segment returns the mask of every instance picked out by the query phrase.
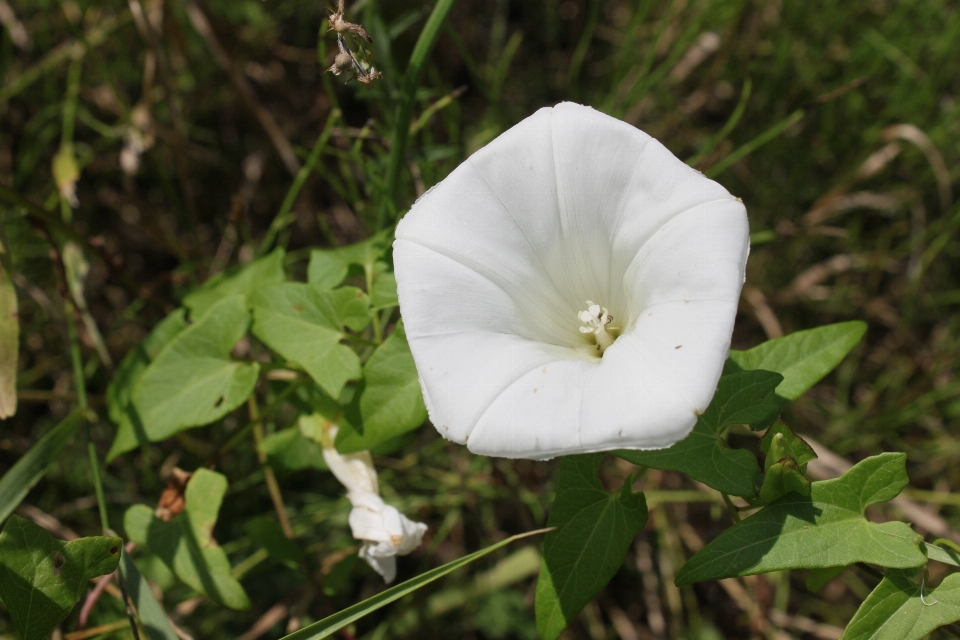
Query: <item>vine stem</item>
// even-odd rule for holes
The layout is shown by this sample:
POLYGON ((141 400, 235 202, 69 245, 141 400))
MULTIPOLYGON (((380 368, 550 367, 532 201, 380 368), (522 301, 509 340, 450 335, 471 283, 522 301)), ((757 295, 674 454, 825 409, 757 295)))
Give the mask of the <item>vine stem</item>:
POLYGON ((741 519, 739 515, 737 507, 733 503, 729 495, 725 493, 720 493, 724 501, 728 507, 733 519, 736 523, 740 523, 741 519))
POLYGON ((258 406, 253 393, 248 399, 248 407, 254 436, 256 453, 264 474, 265 481, 280 524, 285 536, 289 539, 293 539, 295 535, 288 519, 279 486, 274 473, 261 446, 264 438, 263 429, 258 406))

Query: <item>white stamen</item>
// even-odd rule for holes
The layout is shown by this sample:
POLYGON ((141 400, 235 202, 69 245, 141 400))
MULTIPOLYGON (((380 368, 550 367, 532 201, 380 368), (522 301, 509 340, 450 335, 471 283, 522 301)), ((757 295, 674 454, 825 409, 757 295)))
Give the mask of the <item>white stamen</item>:
MULTIPOLYGON (((579 331, 585 334, 594 333, 598 352, 602 355, 603 351, 613 343, 617 336, 612 334, 607 330, 607 326, 613 319, 607 308, 604 308, 588 299, 586 302, 588 309, 578 312, 578 319, 587 326, 579 326, 579 331)), ((614 326, 609 329, 616 329, 614 326)))

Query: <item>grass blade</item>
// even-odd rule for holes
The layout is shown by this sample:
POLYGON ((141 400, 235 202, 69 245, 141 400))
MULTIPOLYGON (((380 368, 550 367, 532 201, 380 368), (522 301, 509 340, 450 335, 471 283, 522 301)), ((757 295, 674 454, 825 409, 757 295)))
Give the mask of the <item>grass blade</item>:
POLYGON ((400 168, 403 163, 416 91, 427 59, 456 0, 438 0, 420 35, 412 53, 406 72, 401 99, 396 111, 391 151, 386 182, 385 201, 378 214, 378 230, 384 227, 388 208, 393 219, 397 209, 395 201, 398 185, 400 168))
POLYGON ((77 408, 52 430, 42 438, 0 478, 0 524, 2 524, 19 505, 31 489, 44 475, 48 466, 56 457, 62 448, 75 433, 80 422, 81 410, 77 408))
POLYGON ((733 164, 781 134, 786 129, 801 119, 804 114, 803 110, 797 110, 787 117, 753 139, 740 147, 721 160, 715 165, 703 173, 709 178, 713 178, 723 172, 733 164))
POLYGON ((124 550, 122 554, 118 570, 128 596, 135 608, 140 622, 144 629, 149 640, 179 640, 178 636, 173 629, 163 609, 155 598, 146 581, 142 576, 128 553, 124 550))
POLYGON ((285 637, 280 640, 319 640, 330 636, 347 625, 464 566, 492 552, 517 540, 546 532, 549 529, 542 529, 513 536, 488 547, 453 561, 395 586, 285 637))
POLYGON ((334 124, 339 121, 341 113, 339 109, 335 108, 328 117, 324 128, 311 151, 306 162, 299 170, 285 197, 277 214, 270 226, 259 248, 257 255, 261 256, 271 249, 277 234, 294 220, 290 213, 296 199, 306 181, 315 169, 321 153, 325 148, 332 134, 334 124))
POLYGON ((728 136, 738 123, 744 111, 752 90, 752 81, 748 78, 745 82, 742 91, 740 99, 731 116, 720 131, 713 137, 707 141, 694 157, 687 161, 688 165, 695 167, 719 144, 728 136))

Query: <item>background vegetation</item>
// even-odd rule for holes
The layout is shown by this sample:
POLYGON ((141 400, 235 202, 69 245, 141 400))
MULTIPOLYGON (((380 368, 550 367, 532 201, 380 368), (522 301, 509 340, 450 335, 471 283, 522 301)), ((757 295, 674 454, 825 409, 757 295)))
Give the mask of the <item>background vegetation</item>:
MULTIPOLYGON (((395 191, 387 177, 407 62, 431 7, 420 1, 352 3, 347 13, 374 37, 369 56, 384 77, 368 86, 326 73, 337 45, 324 24, 330 9, 313 0, 0 0, 0 219, 20 304, 19 411, 0 425, 0 475, 69 412, 77 392, 68 319, 77 321, 85 389, 96 413, 18 511, 65 537, 100 533, 86 444, 106 456, 115 432, 106 415, 103 396, 116 364, 199 282, 255 256, 267 235, 278 231, 289 273, 304 273, 310 248, 348 244, 369 237, 474 151, 536 109, 566 99, 588 104, 637 125, 745 200, 754 243, 733 346, 745 349, 769 337, 841 320, 864 319, 871 325, 865 340, 835 373, 787 410, 786 422, 851 461, 883 451, 907 451, 912 497, 960 528, 960 378, 960 243, 960 210, 952 195, 960 174, 960 14, 956 1, 604 0, 456 2, 414 95, 410 135, 395 191), (86 253, 85 309, 69 307, 71 277, 46 238, 73 233, 86 253), (281 209, 289 187, 319 138, 319 159, 287 214, 281 209), (69 153, 77 161, 76 206, 69 205, 69 153)), ((176 623, 195 638, 275 637, 377 592, 383 581, 354 556, 342 487, 325 471, 278 456, 272 463, 305 563, 284 562, 267 553, 251 522, 275 514, 252 438, 223 447, 250 419, 244 409, 217 423, 120 456, 103 470, 110 522, 117 529, 129 504, 156 504, 174 466, 192 470, 212 459, 231 483, 213 535, 225 549, 253 605, 240 613, 197 597, 145 556, 139 558, 176 623)), ((650 471, 643 479, 652 515, 613 582, 567 632, 569 638, 835 638, 877 580, 848 570, 816 596, 805 590, 802 572, 675 588, 672 575, 684 558, 730 523, 719 505, 680 474, 650 471)), ((555 464, 479 458, 424 427, 376 458, 386 499, 431 527, 422 547, 399 563, 401 580, 546 521, 555 464)), ((359 623, 347 637, 535 638, 532 602, 538 543, 524 541, 450 576, 359 623)), ((89 628, 124 620, 120 601, 105 594, 90 614, 89 628)), ((267 436, 293 424, 297 411, 281 406, 265 425, 267 436)), ((613 487, 631 471, 610 461, 603 473, 613 487)), ((0 607, 0 635, 13 633, 0 607)), ((98 637, 130 635, 121 625, 98 637)), ((77 611, 62 630, 74 631, 77 611)))

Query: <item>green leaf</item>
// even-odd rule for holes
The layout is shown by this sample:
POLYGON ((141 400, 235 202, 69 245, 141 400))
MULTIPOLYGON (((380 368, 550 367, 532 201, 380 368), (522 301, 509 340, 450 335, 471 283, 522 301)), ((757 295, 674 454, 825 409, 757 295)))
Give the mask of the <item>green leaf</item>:
POLYGON ((802 474, 796 460, 791 457, 784 457, 768 468, 760 492, 760 498, 767 503, 771 503, 790 492, 794 492, 800 495, 809 496, 811 492, 811 482, 802 474))
MULTIPOLYGON (((928 559, 960 567, 960 553, 955 549, 946 549, 936 544, 924 543, 925 549, 928 559)), ((944 543, 950 543, 953 547, 956 544, 949 540, 943 540, 944 543)), ((940 543, 941 539, 936 542, 940 543)))
POLYGON ((213 277, 196 290, 186 296, 182 304, 189 309, 193 320, 198 320, 220 300, 238 294, 244 296, 244 301, 252 293, 267 286, 283 282, 285 278, 283 267, 284 251, 281 247, 266 256, 213 277))
POLYGON ((0 524, 9 517, 27 495, 30 489, 45 475, 47 468, 56 458, 65 444, 71 439, 80 424, 81 413, 78 408, 44 436, 6 472, 0 480, 0 524))
POLYGON ((427 418, 427 414, 416 367, 408 345, 402 323, 398 323, 396 329, 374 352, 363 368, 363 379, 357 394, 356 406, 349 416, 349 424, 344 422, 337 434, 336 447, 342 453, 349 453, 372 448, 386 441, 400 436, 422 425, 427 418))
POLYGON ((927 561, 920 548, 922 537, 903 522, 872 523, 866 519, 863 512, 867 506, 893 499, 908 483, 905 467, 906 454, 886 453, 865 459, 850 469, 840 478, 812 483, 810 497, 790 493, 725 531, 690 559, 677 574, 676 583, 681 584, 797 568, 821 568, 865 562, 895 568, 919 567, 927 561))
POLYGON ((149 585, 142 575, 129 555, 125 551, 121 551, 122 555, 118 569, 125 586, 128 595, 135 607, 141 625, 145 631, 149 640, 180 640, 172 628, 164 610, 154 597, 149 585))
POLYGON ((198 321, 178 334, 164 346, 143 372, 133 389, 132 398, 134 406, 142 421, 144 432, 151 441, 159 441, 187 428, 204 425, 219 419, 244 402, 253 389, 259 375, 259 364, 233 361, 229 357, 230 351, 246 332, 250 318, 243 296, 235 295, 220 300, 198 321))
POLYGON ((769 409, 764 403, 782 379, 779 374, 766 371, 741 371, 721 377, 716 394, 707 409, 699 418, 691 434, 681 441, 666 449, 647 451, 617 450, 614 454, 632 463, 659 469, 682 471, 691 477, 724 493, 740 496, 753 496, 757 493, 754 480, 760 471, 755 455, 747 450, 730 448, 722 436, 723 429, 732 424, 751 424, 763 419, 769 409))
POLYGON ((297 543, 286 537, 281 526, 274 515, 265 515, 250 520, 244 525, 244 530, 274 558, 292 568, 298 568, 303 558, 303 551, 297 543))
POLYGON ((331 289, 342 283, 348 274, 349 266, 358 266, 365 273, 373 274, 375 264, 383 257, 390 245, 390 239, 391 229, 384 229, 366 240, 352 245, 333 249, 315 250, 311 252, 307 275, 309 283, 327 289, 331 289))
POLYGON ((76 603, 89 587, 89 581, 93 578, 111 573, 115 570, 120 559, 122 540, 116 537, 89 537, 67 542, 57 540, 42 528, 30 521, 13 514, 0 534, 0 596, 23 640, 39 640, 48 638, 52 630, 66 618, 76 603))
POLYGON ((537 626, 541 640, 554 640, 610 580, 622 564, 630 543, 647 521, 648 513, 643 493, 633 493, 628 485, 613 494, 604 491, 597 476, 605 454, 566 456, 561 459, 557 494, 547 524, 558 529, 548 533, 545 539, 541 569, 536 592, 536 612, 537 626))
POLYGON ((132 392, 143 373, 162 348, 189 325, 186 319, 186 310, 181 308, 171 313, 154 328, 143 342, 131 349, 118 367, 107 388, 106 397, 109 417, 118 427, 115 438, 107 457, 108 463, 117 457, 149 441, 141 420, 132 401, 132 392))
POLYGON ((782 421, 776 421, 768 430, 760 442, 760 450, 768 457, 764 467, 767 468, 784 457, 792 457, 799 466, 801 471, 805 471, 807 463, 817 458, 815 452, 803 439, 798 436, 782 421))
MULTIPOLYGON (((6 264, 8 260, 0 260, 0 419, 4 419, 14 415, 17 407, 16 383, 19 347, 19 335, 20 331, 17 299, 15 290, 6 264)), ((4 247, 0 243, 0 255, 5 253, 4 247)))
POLYGON ((842 635, 840 640, 920 640, 937 628, 960 620, 960 573, 949 574, 937 588, 932 589, 928 586, 921 587, 914 578, 916 571, 890 569, 880 583, 862 604, 842 635))
POLYGON ((378 310, 398 306, 397 282, 394 273, 385 271, 378 274, 374 280, 371 295, 371 305, 373 310, 378 310))
POLYGON ((329 292, 317 286, 299 283, 286 283, 258 291, 251 299, 254 309, 253 333, 284 358, 303 367, 319 386, 332 397, 338 398, 347 381, 359 378, 361 374, 360 362, 355 352, 339 342, 346 337, 343 326, 359 332, 370 323, 369 300, 363 292, 353 287, 343 287, 329 292))
POLYGON ((846 566, 836 566, 816 569, 812 569, 808 575, 806 581, 806 586, 808 590, 814 593, 818 592, 829 582, 838 576, 849 567, 846 566))
POLYGON ((312 469, 329 470, 323 458, 321 447, 314 441, 305 437, 296 425, 277 432, 269 436, 262 441, 259 448, 267 457, 269 465, 276 470, 295 471, 306 469, 312 469))
POLYGON ((745 351, 730 350, 730 359, 743 369, 748 370, 761 369, 781 373, 784 379, 777 388, 777 394, 790 401, 799 397, 836 367, 862 338, 868 326, 861 320, 834 324, 795 333, 768 341, 752 349, 745 351))
POLYGON ((311 250, 307 274, 307 283, 326 289, 332 289, 341 284, 348 274, 349 266, 334 250, 311 250))
POLYGON ((486 548, 450 562, 386 590, 376 595, 284 637, 280 640, 318 640, 329 637, 338 631, 369 614, 450 573, 477 560, 490 553, 515 541, 545 532, 547 530, 537 530, 509 537, 486 548))
POLYGON ((225 553, 211 536, 227 486, 227 480, 223 475, 201 467, 193 475, 185 488, 185 510, 167 522, 156 517, 152 509, 144 505, 133 505, 124 515, 124 527, 129 538, 138 544, 145 546, 186 584, 215 601, 235 609, 247 609, 250 603, 241 585, 232 577, 230 563, 225 553))

